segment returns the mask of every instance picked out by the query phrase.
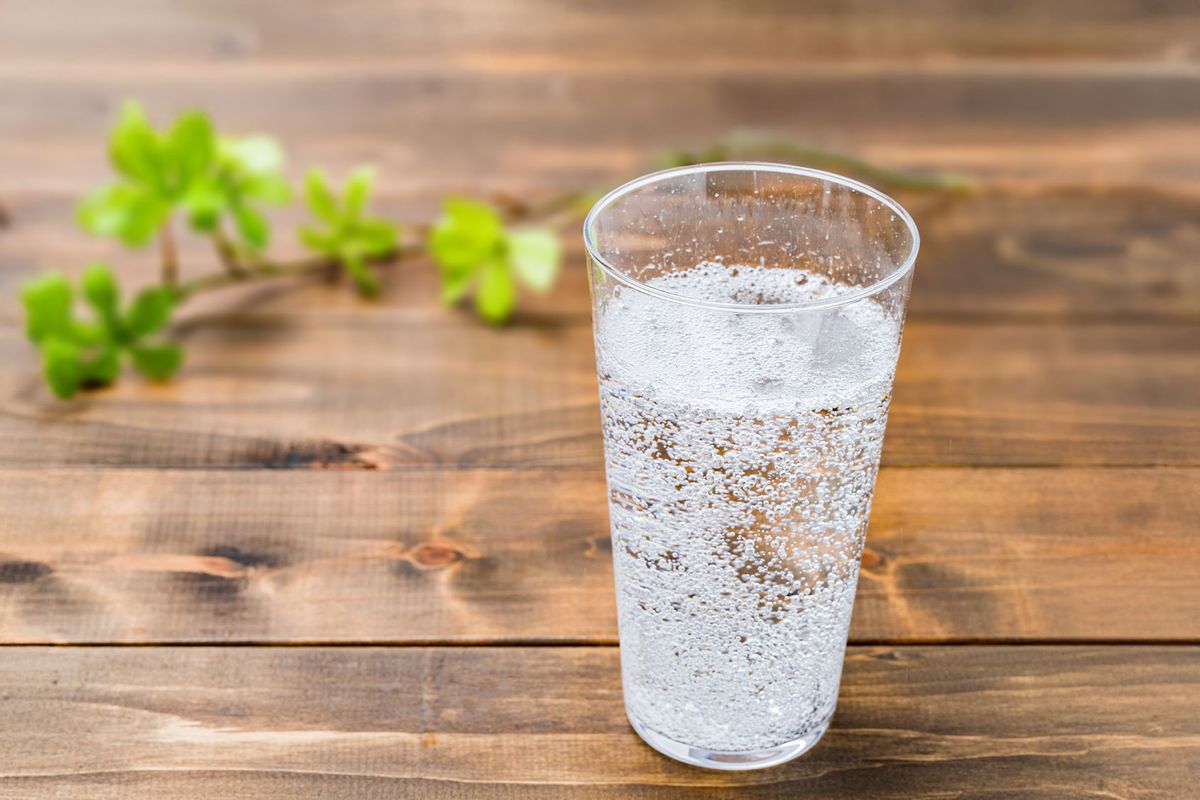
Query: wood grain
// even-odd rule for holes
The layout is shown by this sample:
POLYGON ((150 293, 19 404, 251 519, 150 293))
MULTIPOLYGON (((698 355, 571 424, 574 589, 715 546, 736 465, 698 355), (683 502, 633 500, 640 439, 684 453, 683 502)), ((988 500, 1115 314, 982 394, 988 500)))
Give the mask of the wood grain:
POLYGON ((96 145, 123 97, 138 96, 160 117, 197 104, 211 109, 229 130, 262 129, 283 137, 299 162, 337 166, 374 160, 401 184, 443 191, 465 185, 522 189, 531 184, 572 185, 636 173, 661 148, 703 145, 734 127, 772 129, 797 139, 902 166, 968 170, 998 180, 1041 184, 1171 186, 1194 194, 1200 171, 1196 149, 1196 14, 1189 0, 1145 5, 1119 0, 1019 4, 999 13, 987 3, 922 2, 891 10, 871 4, 660 4, 561 4, 524 0, 497 8, 483 0, 446 7, 430 0, 401 6, 366 0, 284 16, 272 2, 185 2, 166 5, 134 0, 103 12, 68 0, 0 6, 0 74, 7 91, 0 113, 0 190, 19 195, 35 188, 77 193, 107 176, 96 145))
POLYGON ((869 4, 795 8, 785 3, 719 5, 623 3, 564 7, 537 1, 443 5, 360 2, 283 17, 271 2, 154 4, 134 1, 110 14, 58 1, 0 6, 0 74, 7 92, 0 114, 0 186, 14 193, 37 188, 78 192, 106 176, 95 145, 123 97, 140 96, 157 116, 201 104, 231 130, 263 129, 283 137, 301 163, 349 164, 372 159, 405 184, 445 190, 463 184, 521 189, 532 181, 560 185, 633 174, 659 149, 702 145, 736 127, 771 129, 801 140, 902 166, 967 170, 1005 181, 1177 187, 1194 193, 1200 162, 1192 146, 1197 130, 1196 14, 1187 0, 1145 7, 1129 2, 1033 4, 999 14, 983 3, 926 2, 886 11, 869 4))
MULTIPOLYGON (((930 316, 962 318, 1145 319, 1200 320, 1200 274, 1194 257, 1200 244, 1200 200, 1160 189, 1068 188, 1029 190, 992 186, 976 197, 950 200, 907 193, 899 197, 914 213, 924 236, 909 311, 910 319, 930 316)), ((131 253, 114 243, 79 234, 73 227, 73 202, 62 196, 20 195, 9 205, 10 225, 0 236, 0 321, 18 321, 17 286, 36 272, 52 267, 73 274, 97 259, 111 263, 130 287, 156 281, 155 253, 131 253)), ((539 314, 586 317, 590 314, 583 270, 582 242, 577 227, 563 229, 567 267, 559 290, 546 297, 525 296, 521 307, 539 314)), ((392 268, 383 304, 389 307, 433 307, 439 293, 432 265, 421 261, 392 268)), ((348 293, 275 287, 276 295, 256 291, 255 310, 300 312, 362 308, 348 293)), ((400 190, 379 202, 379 212, 394 219, 432 220, 437 212, 438 194, 429 190, 400 190)), ((208 244, 192 237, 182 237, 184 274, 197 275, 220 269, 208 244)), ((276 249, 286 254, 299 253, 285 233, 299 218, 296 211, 282 212, 276 249)), ((201 308, 218 309, 236 302, 240 294, 198 298, 201 308)), ((393 187, 386 175, 381 188, 393 187)), ((536 198, 546 190, 531 190, 536 198)))
POLYGON ((852 648, 848 656, 838 712, 828 736, 807 757, 777 769, 756 773, 713 773, 669 762, 640 742, 623 719, 616 649, 239 649, 235 648, 25 649, 10 651, 0 665, 0 797, 115 798, 147 793, 168 800, 221 792, 222 797, 621 798, 945 798, 1187 798, 1200 777, 1200 658, 1195 647, 951 648, 852 648))
MULTIPOLYGON (((12 368, 0 374, 0 465, 35 467, 77 465, 241 468, 343 466, 387 469, 437 465, 463 467, 559 467, 598 470, 602 462, 590 326, 586 318, 530 317, 500 332, 440 310, 370 308, 310 313, 234 313, 185 326, 190 358, 176 381, 160 387, 130 380, 65 404, 52 399, 37 375, 33 356, 19 332, 0 329, 0 351, 12 368)), ((1200 347, 1200 327, 1192 323, 1058 324, 913 320, 907 327, 884 454, 885 465, 1195 465, 1200 451, 1200 375, 1195 366, 1200 347)))
POLYGON ((646 159, 668 148, 703 146, 739 127, 770 131, 807 143, 855 153, 897 166, 967 170, 991 178, 1031 183, 1095 183, 1100 169, 1107 183, 1195 187, 1200 161, 1189 146, 1200 124, 1194 102, 1200 78, 1191 68, 1077 75, 1057 69, 931 69, 888 65, 742 74, 719 71, 698 80, 693 68, 572 75, 445 72, 434 66, 413 71, 386 68, 364 74, 328 72, 321 68, 272 74, 251 66, 176 74, 139 65, 111 75, 91 69, 63 77, 57 68, 30 76, 4 75, 6 103, 0 110, 0 151, 5 154, 7 186, 61 188, 77 194, 106 175, 95 149, 124 98, 137 97, 161 119, 196 106, 208 109, 227 131, 268 131, 285 138, 298 164, 325 163, 332 149, 341 152, 338 162, 383 160, 385 170, 409 183, 451 190, 476 186, 517 189, 530 180, 602 182, 643 170, 646 159))
POLYGON ((32 7, 0 5, 0 50, 10 57, 86 63, 156 59, 191 65, 258 59, 267 62, 322 59, 351 63, 378 58, 435 58, 448 65, 474 60, 534 65, 543 61, 574 62, 600 68, 612 62, 718 64, 749 61, 766 66, 844 60, 899 59, 939 63, 997 59, 1090 60, 1189 63, 1197 56, 1192 46, 1200 32, 1194 6, 1186 0, 1141 4, 1124 0, 1070 0, 1049 4, 1018 1, 1000 13, 987 1, 922 0, 894 8, 874 3, 806 3, 802 9, 784 0, 755 0, 733 6, 672 1, 647 4, 634 0, 565 4, 526 0, 498 8, 484 0, 447 5, 430 0, 397 5, 379 0, 350 0, 335 7, 313 4, 302 14, 280 14, 271 2, 179 1, 167 6, 145 0, 124 1, 119 15, 67 0, 45 0, 32 7))
MULTIPOLYGON (((8 642, 423 642, 616 642, 605 488, 598 472, 492 470, 392 472, 274 472, 17 470, 0 474, 0 640, 8 642)), ((851 636, 854 641, 1200 640, 1200 586, 1180 564, 1194 548, 1195 520, 1200 517, 1200 469, 948 469, 884 469, 879 481, 851 636)))

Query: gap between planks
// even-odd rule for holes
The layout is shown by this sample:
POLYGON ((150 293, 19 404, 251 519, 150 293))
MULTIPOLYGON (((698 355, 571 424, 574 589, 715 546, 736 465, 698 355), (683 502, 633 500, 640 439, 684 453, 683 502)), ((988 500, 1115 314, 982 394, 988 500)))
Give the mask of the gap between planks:
MULTIPOLYGON (((278 641, 262 640, 134 642, 122 641, 77 641, 67 642, 45 641, 0 642, 0 650, 7 648, 50 648, 73 649, 102 648, 122 649, 177 648, 251 648, 255 649, 282 648, 302 649, 307 648, 336 649, 375 648, 384 649, 441 649, 446 650, 492 648, 519 649, 614 649, 620 645, 616 639, 511 639, 453 640, 418 639, 398 641, 377 640, 349 641, 278 641)), ((1200 639, 1161 638, 1157 639, 1053 638, 899 638, 850 638, 848 647, 1159 647, 1200 648, 1200 639)))
MULTIPOLYGON (((210 473, 241 472, 268 473, 301 472, 369 472, 392 473, 453 472, 509 472, 529 474, 568 472, 582 474, 596 471, 594 467, 587 465, 531 465, 436 463, 422 464, 402 464, 389 466, 344 464, 328 465, 309 463, 292 466, 176 464, 96 463, 92 464, 11 464, 0 467, 4 471, 98 472, 147 471, 210 473)), ((1056 469, 1121 470, 1200 470, 1199 461, 1195 463, 1168 463, 1156 462, 1134 463, 1041 463, 1037 462, 1004 464, 924 463, 891 463, 879 466, 880 471, 911 470, 1047 470, 1056 469)))

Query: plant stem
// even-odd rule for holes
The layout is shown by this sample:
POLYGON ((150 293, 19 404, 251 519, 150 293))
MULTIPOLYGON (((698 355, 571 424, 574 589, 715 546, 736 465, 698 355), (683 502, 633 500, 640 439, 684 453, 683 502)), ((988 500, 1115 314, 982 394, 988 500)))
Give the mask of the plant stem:
MULTIPOLYGON (((333 257, 319 256, 291 261, 275 261, 263 258, 249 265, 234 261, 234 269, 210 274, 179 284, 176 289, 182 299, 199 292, 223 288, 237 284, 257 280, 293 276, 308 276, 324 274, 336 270, 340 262, 333 257)), ((407 244, 398 247, 390 252, 373 257, 370 261, 377 264, 394 263, 412 258, 422 252, 421 245, 407 244)))
MULTIPOLYGON (((858 158, 784 140, 747 134, 733 134, 724 141, 697 152, 673 151, 663 159, 668 166, 684 166, 711 161, 738 160, 763 157, 851 174, 896 189, 957 195, 972 194, 979 189, 973 178, 953 173, 922 173, 891 169, 858 158)), ((340 265, 336 257, 322 256, 280 262, 243 250, 219 229, 212 234, 214 246, 225 270, 177 284, 177 262, 170 227, 165 226, 162 233, 163 280, 166 285, 176 285, 181 297, 250 281, 283 277, 334 274, 340 265)), ((601 190, 567 190, 536 202, 530 202, 503 192, 494 193, 490 199, 500 210, 506 222, 512 224, 539 222, 550 225, 564 224, 583 216, 588 207, 605 192, 601 190)), ((418 241, 399 246, 393 251, 370 259, 375 264, 396 263, 422 254, 428 226, 410 225, 418 241)))
POLYGON ((161 229, 159 235, 162 283, 167 286, 175 286, 178 282, 178 256, 174 238, 171 220, 168 218, 161 229))
POLYGON ((584 217, 590 207, 606 193, 607 189, 568 190, 534 203, 527 202, 506 193, 498 192, 491 195, 490 199, 499 209, 506 224, 540 223, 547 226, 556 227, 578 221, 584 217))
POLYGON ((219 227, 212 234, 214 245, 221 262, 227 272, 234 275, 244 272, 244 268, 238 257, 236 247, 219 227))

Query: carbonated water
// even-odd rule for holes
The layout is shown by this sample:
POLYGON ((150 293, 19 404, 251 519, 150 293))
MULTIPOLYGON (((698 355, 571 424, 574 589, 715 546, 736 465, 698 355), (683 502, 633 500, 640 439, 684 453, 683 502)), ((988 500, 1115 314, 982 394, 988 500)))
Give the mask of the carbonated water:
MULTIPOLYGON (((723 752, 757 751, 790 742, 821 728, 833 712, 897 354, 900 322, 870 298, 817 312, 733 313, 667 301, 633 290, 620 290, 597 313, 596 332, 627 710, 640 725, 681 744, 723 752)), ((832 297, 851 290, 804 271, 709 264, 648 281, 650 287, 695 299, 763 306, 832 297)))

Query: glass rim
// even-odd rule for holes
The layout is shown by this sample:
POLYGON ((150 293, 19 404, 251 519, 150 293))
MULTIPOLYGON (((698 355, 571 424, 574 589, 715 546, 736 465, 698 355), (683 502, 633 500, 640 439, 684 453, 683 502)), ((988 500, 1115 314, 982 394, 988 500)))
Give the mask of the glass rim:
POLYGON ((611 190, 593 205, 583 222, 583 240, 589 257, 608 275, 629 288, 666 301, 697 307, 742 313, 778 313, 843 306, 877 294, 905 277, 913 270, 920 245, 920 235, 913 218, 896 200, 865 183, 828 171, 780 163, 747 161, 723 161, 664 169, 640 176, 611 190), (654 287, 625 273, 601 257, 592 236, 593 224, 599 215, 620 198, 644 187, 667 179, 697 174, 734 171, 779 173, 810 178, 842 186, 869 197, 895 213, 909 231, 912 243, 902 263, 888 275, 878 281, 844 294, 804 301, 774 304, 746 304, 711 301, 687 296, 654 287))

